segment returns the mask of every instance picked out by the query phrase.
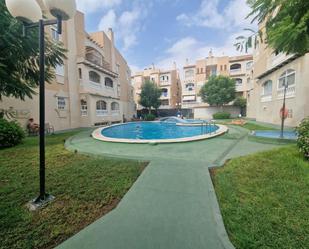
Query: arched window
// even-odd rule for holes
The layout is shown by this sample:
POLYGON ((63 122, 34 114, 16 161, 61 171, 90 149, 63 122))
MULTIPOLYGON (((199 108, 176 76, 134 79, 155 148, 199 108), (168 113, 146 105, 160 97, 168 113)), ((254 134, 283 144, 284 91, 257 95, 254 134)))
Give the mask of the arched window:
POLYGON ((188 69, 190 70, 186 70, 185 73, 185 78, 189 78, 194 76, 194 70, 192 69, 188 69))
POLYGON ((193 91, 194 89, 194 84, 192 83, 187 83, 185 86, 186 90, 189 91, 193 91))
POLYGON ((100 100, 96 102, 96 112, 97 116, 101 116, 106 114, 107 112, 107 105, 105 101, 101 100, 100 100))
POLYGON ((295 71, 291 69, 286 70, 284 73, 281 74, 281 75, 278 82, 278 89, 282 89, 286 86, 289 87, 295 85, 295 71))
POLYGON ((89 71, 89 80, 96 83, 100 83, 100 75, 94 71, 89 71))
POLYGON ((87 101, 85 100, 81 100, 80 105, 81 103, 81 116, 87 116, 87 101))
POLYGON ((268 80, 264 82, 262 86, 262 94, 263 96, 267 96, 272 95, 272 81, 270 80, 268 80))
POLYGON ((111 105, 111 110, 113 111, 117 111, 118 113, 119 109, 119 103, 116 102, 112 102, 111 105))
POLYGON ((232 64, 230 67, 230 70, 233 71, 237 71, 241 70, 241 64, 237 63, 234 63, 236 64, 232 64))
POLYGON ((168 89, 166 88, 162 88, 162 95, 163 97, 167 97, 168 93, 168 89))
POLYGON ((107 77, 105 79, 105 86, 113 88, 113 83, 112 79, 111 79, 107 77))
POLYGON ((236 86, 238 86, 242 85, 242 79, 241 78, 237 78, 235 79, 236 83, 236 86))

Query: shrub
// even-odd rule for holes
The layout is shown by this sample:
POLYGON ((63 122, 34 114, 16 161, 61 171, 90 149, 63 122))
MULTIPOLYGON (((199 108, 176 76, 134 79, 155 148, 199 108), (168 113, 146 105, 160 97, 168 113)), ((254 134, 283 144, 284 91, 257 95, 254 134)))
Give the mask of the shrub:
POLYGON ((8 121, 2 118, 0 118, 0 148, 11 147, 16 145, 20 143, 25 136, 25 133, 18 123, 14 121, 8 121))
POLYGON ((155 120, 155 115, 153 114, 147 114, 144 116, 144 120, 147 121, 151 121, 155 120))
POLYGON ((304 154, 305 158, 309 159, 309 117, 308 117, 304 119, 303 120, 300 125, 296 128, 296 130, 298 134, 297 145, 302 153, 304 154))
POLYGON ((231 114, 227 112, 216 112, 218 113, 214 113, 213 116, 214 119, 229 119, 231 116, 231 114))

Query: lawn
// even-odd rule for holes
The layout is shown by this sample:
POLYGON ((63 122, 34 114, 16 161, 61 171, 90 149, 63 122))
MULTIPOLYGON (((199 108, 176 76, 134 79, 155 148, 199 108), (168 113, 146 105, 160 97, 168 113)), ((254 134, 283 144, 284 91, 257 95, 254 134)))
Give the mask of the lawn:
POLYGON ((295 144, 287 147, 233 159, 225 164, 225 166, 212 171, 212 177, 226 228, 230 238, 235 247, 239 249, 267 248, 276 249, 304 249, 309 247, 309 162, 305 161, 298 151, 295 144))
POLYGON ((274 128, 267 126, 265 126, 253 123, 248 122, 246 123, 242 126, 242 127, 247 129, 251 131, 260 130, 275 130, 274 128))
POLYGON ((64 149, 63 141, 74 133, 66 133, 47 137, 46 158, 46 180, 47 191, 57 198, 44 209, 34 212, 28 211, 25 205, 31 199, 37 196, 38 192, 38 138, 27 138, 23 144, 13 148, 0 150, 0 235, 1 239, 0 248, 52 248, 114 208, 142 172, 146 164, 142 162, 101 158, 75 154, 64 149))

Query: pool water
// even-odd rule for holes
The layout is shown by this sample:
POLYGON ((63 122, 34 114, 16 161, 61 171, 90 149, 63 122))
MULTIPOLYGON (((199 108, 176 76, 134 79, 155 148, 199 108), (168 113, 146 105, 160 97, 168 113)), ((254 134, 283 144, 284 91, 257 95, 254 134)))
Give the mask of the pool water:
MULTIPOLYGON (((259 137, 274 138, 280 138, 280 131, 256 131, 255 130, 254 135, 259 137)), ((293 131, 284 131, 283 136, 284 139, 290 139, 294 140, 297 139, 297 134, 293 131)))
POLYGON ((127 123, 106 128, 101 131, 102 135, 106 137, 124 139, 143 139, 147 140, 156 139, 169 139, 190 137, 202 135, 210 133, 216 131, 219 127, 215 125, 193 126, 179 126, 172 122, 134 122, 130 123, 127 123))

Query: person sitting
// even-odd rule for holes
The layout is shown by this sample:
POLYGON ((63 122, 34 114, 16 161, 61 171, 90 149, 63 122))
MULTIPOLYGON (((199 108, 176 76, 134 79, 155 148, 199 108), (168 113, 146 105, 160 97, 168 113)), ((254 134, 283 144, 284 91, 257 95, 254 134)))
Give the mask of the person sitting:
POLYGON ((28 121, 27 128, 29 135, 37 135, 39 130, 39 125, 36 123, 35 123, 33 118, 30 118, 28 121))

